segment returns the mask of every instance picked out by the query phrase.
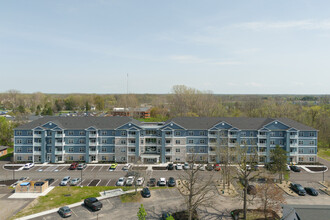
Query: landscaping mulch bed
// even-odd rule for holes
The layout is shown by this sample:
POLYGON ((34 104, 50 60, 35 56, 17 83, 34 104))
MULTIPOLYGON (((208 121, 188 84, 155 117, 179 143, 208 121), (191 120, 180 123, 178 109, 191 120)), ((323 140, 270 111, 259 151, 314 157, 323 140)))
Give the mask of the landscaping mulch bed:
POLYGON ((16 182, 18 180, 3 180, 5 181, 0 181, 0 185, 4 185, 9 186, 16 182))
POLYGON ((148 168, 146 167, 135 167, 133 166, 132 170, 146 170, 148 168))
POLYGON ((153 166, 152 169, 155 170, 167 170, 167 167, 159 167, 153 166))
POLYGON ((12 170, 17 170, 23 166, 4 166, 5 169, 12 170))
POLYGON ((310 170, 315 172, 322 171, 326 170, 326 167, 307 167, 306 165, 306 168, 310 170))

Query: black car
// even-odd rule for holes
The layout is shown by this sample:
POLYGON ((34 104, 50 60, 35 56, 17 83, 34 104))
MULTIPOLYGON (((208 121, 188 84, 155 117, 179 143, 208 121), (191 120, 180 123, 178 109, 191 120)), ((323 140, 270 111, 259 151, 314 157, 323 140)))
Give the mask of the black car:
POLYGON ((70 217, 72 215, 72 211, 71 210, 68 206, 63 206, 65 207, 61 207, 58 211, 58 212, 61 216, 65 218, 66 217, 70 217))
POLYGON ((252 195, 256 195, 257 193, 256 187, 253 185, 248 185, 247 190, 247 194, 252 195))
POLYGON ((174 169, 174 165, 172 163, 168 164, 168 168, 167 166, 168 170, 173 170, 174 169))
POLYGON ((150 178, 148 183, 147 184, 148 186, 152 186, 152 187, 156 186, 156 182, 157 182, 155 178, 150 178))
POLYGON ((299 195, 305 196, 306 194, 306 192, 304 188, 299 184, 291 183, 290 186, 290 188, 294 191, 299 195))
POLYGON ((176 185, 176 182, 174 178, 172 177, 171 176, 168 180, 168 186, 173 187, 176 185))
POLYGON ((207 171, 212 171, 214 169, 212 164, 207 164, 205 168, 207 171))
POLYGON ((301 172, 301 169, 299 167, 295 166, 290 166, 291 170, 295 172, 301 172))
POLYGON ((88 207, 94 211, 100 210, 103 206, 101 202, 97 199, 94 197, 89 197, 91 198, 87 198, 84 200, 84 204, 87 208, 88 207))
POLYGON ((141 192, 142 197, 147 198, 151 197, 151 194, 149 188, 146 187, 144 188, 143 189, 141 192))
POLYGON ((54 181, 54 179, 52 178, 47 178, 49 179, 45 179, 45 181, 48 181, 48 186, 50 186, 54 181))
POLYGON ((318 196, 318 191, 311 187, 306 187, 304 188, 306 192, 310 195, 314 196, 318 196))

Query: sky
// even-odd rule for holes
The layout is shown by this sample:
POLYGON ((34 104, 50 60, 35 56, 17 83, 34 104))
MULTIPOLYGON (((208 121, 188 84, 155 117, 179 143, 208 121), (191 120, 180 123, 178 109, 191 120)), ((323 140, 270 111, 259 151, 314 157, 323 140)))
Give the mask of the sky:
POLYGON ((106 94, 121 93, 171 93, 173 85, 184 85, 203 91, 211 91, 216 94, 330 94, 330 1, 306 0, 178 0, 89 0, 39 0, 0 0, 0 93, 13 89, 26 93, 40 92, 49 93, 102 93, 106 94))

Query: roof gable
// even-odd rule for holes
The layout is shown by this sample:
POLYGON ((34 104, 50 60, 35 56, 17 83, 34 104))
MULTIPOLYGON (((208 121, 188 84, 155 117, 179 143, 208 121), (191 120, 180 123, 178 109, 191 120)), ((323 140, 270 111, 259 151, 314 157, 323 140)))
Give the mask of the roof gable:
POLYGON ((277 120, 274 120, 274 121, 264 126, 266 128, 270 130, 286 130, 291 127, 277 120))

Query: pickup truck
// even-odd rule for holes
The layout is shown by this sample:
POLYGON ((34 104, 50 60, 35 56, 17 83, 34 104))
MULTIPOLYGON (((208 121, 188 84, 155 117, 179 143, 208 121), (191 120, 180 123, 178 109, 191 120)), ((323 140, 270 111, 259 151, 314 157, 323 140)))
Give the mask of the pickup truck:
POLYGON ((100 210, 103 206, 101 202, 99 200, 94 197, 88 197, 90 198, 86 198, 84 201, 84 205, 87 207, 88 207, 94 211, 100 210))

